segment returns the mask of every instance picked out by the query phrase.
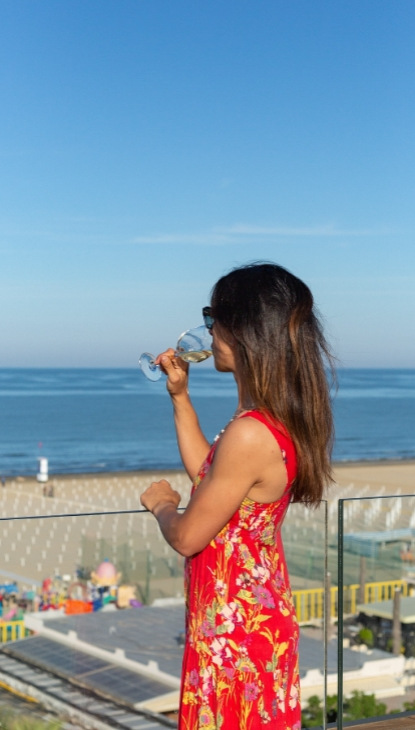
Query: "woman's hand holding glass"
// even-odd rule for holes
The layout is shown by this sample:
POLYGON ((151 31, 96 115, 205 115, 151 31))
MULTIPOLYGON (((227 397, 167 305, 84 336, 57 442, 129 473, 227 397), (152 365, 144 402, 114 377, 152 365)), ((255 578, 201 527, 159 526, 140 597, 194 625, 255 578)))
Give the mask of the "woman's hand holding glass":
POLYGON ((154 365, 160 367, 162 371, 167 375, 167 379, 166 386, 168 391, 171 396, 177 396, 187 392, 188 384, 188 377, 189 365, 177 355, 174 349, 169 347, 169 349, 157 356, 154 361, 154 365))

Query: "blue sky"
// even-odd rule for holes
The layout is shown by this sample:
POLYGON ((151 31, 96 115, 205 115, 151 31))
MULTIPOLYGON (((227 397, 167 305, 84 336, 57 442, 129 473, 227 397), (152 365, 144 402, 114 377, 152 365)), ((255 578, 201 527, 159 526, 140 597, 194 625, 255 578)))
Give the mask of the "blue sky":
POLYGON ((253 260, 273 260, 287 267, 310 284, 340 364, 353 367, 415 367, 415 93, 415 5, 412 0, 208 0, 0 0, 0 260, 0 367, 135 366, 142 349, 157 351, 174 343, 182 330, 200 323, 200 312, 216 279, 234 266, 253 260))

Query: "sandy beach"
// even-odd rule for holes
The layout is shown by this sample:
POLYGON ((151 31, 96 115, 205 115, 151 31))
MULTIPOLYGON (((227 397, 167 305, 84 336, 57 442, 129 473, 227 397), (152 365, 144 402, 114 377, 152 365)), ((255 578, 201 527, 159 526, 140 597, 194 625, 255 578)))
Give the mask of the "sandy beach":
POLYGON ((326 495, 329 505, 329 513, 334 517, 335 502, 339 499, 349 500, 358 498, 363 500, 357 504, 346 503, 345 514, 349 515, 347 528, 351 532, 362 530, 382 530, 395 528, 408 527, 415 523, 415 513, 415 461, 382 461, 372 462, 338 463, 334 465, 334 484, 327 490, 326 495), (372 500, 377 497, 382 497, 375 508, 372 500), (396 517, 386 517, 389 510, 396 517), (371 518, 376 513, 377 519, 371 518))
MULTIPOLYGON (((415 460, 384 461, 334 462, 333 469, 336 491, 343 486, 348 486, 352 481, 358 488, 369 485, 370 489, 383 486, 387 488, 389 494, 394 495, 398 488, 408 490, 408 494, 415 493, 415 460)), ((107 484, 122 483, 143 487, 154 480, 165 478, 179 484, 183 488, 188 486, 189 482, 183 470, 175 469, 173 470, 158 470, 104 473, 67 474, 61 475, 49 474, 48 486, 59 485, 66 490, 70 491, 72 485, 77 483, 85 485, 92 484, 105 488, 107 484)), ((35 476, 27 476, 9 477, 6 482, 6 487, 18 487, 23 485, 31 490, 39 491, 43 489, 35 476)))
POLYGON ((341 488, 347 486, 351 483, 355 484, 357 490, 368 486, 373 497, 376 492, 376 490, 385 487, 385 494, 395 495, 399 489, 401 494, 415 494, 415 461, 411 460, 409 461, 392 461, 358 462, 340 463, 334 464, 334 475, 336 486, 336 495, 342 498, 341 488))
MULTIPOLYGON (((69 512, 65 507, 65 501, 80 506, 109 509, 140 509, 139 495, 153 481, 164 478, 170 481, 174 487, 182 496, 182 507, 189 496, 190 482, 184 471, 176 469, 126 472, 50 475, 46 486, 38 482, 35 476, 9 477, 2 491, 6 504, 3 504, 2 516, 18 516, 19 495, 29 494, 41 500, 44 491, 54 490, 55 506, 63 507, 63 512, 69 512), (7 503, 8 509, 4 512, 7 503)), ((408 461, 340 462, 333 464, 334 484, 330 486, 326 493, 326 498, 330 501, 334 499, 364 496, 376 496, 415 495, 415 460, 408 461)), ((52 503, 49 498, 46 503, 51 509, 52 503)))

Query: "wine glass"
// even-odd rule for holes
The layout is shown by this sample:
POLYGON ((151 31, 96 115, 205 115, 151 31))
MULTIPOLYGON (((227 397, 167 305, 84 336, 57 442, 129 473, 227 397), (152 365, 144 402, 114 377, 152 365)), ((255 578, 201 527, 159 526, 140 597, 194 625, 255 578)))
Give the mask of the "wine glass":
MULTIPOLYGON (((196 363, 201 362, 212 355, 211 342, 211 334, 204 324, 200 326, 190 329, 181 334, 178 340, 174 354, 187 362, 196 363)), ((146 377, 152 381, 156 381, 160 379, 162 372, 160 366, 155 364, 155 357, 147 352, 143 352, 139 359, 139 366, 146 377)))

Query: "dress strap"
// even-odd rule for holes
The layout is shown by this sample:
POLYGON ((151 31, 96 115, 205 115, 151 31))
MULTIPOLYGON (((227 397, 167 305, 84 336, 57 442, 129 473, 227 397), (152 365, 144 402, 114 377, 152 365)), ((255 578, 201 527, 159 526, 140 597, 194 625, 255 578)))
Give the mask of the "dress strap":
POLYGON ((291 488, 293 482, 297 474, 297 459, 295 446, 287 430, 284 425, 265 413, 257 410, 245 411, 237 417, 240 418, 249 417, 254 418, 264 424, 271 432, 279 445, 286 468, 287 472, 287 490, 291 488))

